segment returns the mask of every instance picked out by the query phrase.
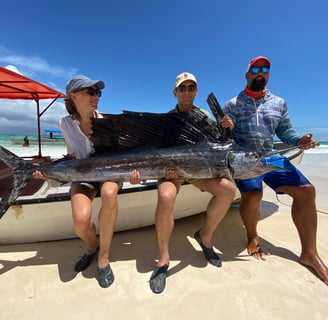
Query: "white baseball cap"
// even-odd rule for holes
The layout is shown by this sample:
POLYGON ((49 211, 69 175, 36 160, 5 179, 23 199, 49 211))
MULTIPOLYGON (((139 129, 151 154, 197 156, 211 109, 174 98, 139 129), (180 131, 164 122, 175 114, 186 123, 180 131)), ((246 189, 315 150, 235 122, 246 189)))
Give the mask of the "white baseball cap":
POLYGON ((176 77, 175 84, 175 88, 176 88, 181 85, 184 81, 190 80, 193 81, 197 86, 197 81, 194 75, 190 73, 186 72, 184 72, 180 74, 176 77))

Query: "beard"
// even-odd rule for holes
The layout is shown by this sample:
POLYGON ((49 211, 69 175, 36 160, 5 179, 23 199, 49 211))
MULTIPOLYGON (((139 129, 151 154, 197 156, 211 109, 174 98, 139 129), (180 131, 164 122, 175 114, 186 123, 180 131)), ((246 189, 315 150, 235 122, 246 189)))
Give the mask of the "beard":
POLYGON ((251 82, 249 86, 250 90, 257 92, 263 91, 264 90, 266 85, 266 81, 264 77, 262 76, 258 76, 251 82))

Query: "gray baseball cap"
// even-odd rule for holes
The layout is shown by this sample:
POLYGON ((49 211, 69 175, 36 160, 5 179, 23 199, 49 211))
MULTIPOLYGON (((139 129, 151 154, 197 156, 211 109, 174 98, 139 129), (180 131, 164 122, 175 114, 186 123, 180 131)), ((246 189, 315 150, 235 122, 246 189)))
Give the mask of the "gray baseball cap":
POLYGON ((67 82, 66 89, 66 93, 67 97, 71 92, 77 91, 80 89, 96 86, 99 89, 104 89, 105 85, 103 81, 101 80, 93 80, 83 75, 77 75, 67 82))

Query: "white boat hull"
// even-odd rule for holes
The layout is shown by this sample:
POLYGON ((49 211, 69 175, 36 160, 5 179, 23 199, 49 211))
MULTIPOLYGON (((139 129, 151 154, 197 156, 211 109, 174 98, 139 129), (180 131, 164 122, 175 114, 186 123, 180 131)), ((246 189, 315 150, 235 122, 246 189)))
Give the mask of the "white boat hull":
MULTIPOLYGON (((70 200, 65 198, 62 202, 58 197, 58 201, 22 204, 11 206, 0 221, 0 244, 7 244, 22 243, 46 241, 76 238, 72 223, 70 200)), ((154 224, 154 215, 156 207, 157 197, 157 190, 154 184, 154 188, 149 190, 130 192, 124 192, 119 195, 119 213, 115 231, 119 231, 148 226, 154 224)), ((195 214, 205 211, 208 202, 210 198, 210 194, 205 192, 201 192, 192 185, 183 185, 180 190, 175 206, 175 219, 183 218, 195 214)), ((93 220, 98 229, 97 218, 98 212, 100 208, 100 199, 98 196, 93 203, 93 220)), ((140 186, 140 189, 146 189, 145 186, 140 186)), ((63 197, 67 198, 67 194, 63 197)))

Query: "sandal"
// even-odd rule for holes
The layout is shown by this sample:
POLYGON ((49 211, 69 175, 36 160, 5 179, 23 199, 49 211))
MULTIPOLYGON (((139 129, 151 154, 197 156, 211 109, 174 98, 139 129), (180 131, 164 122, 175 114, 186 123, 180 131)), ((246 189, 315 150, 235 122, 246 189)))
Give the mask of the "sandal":
POLYGON ((91 263, 95 257, 99 250, 99 245, 94 253, 85 253, 76 264, 74 268, 75 272, 80 272, 85 270, 91 263))
POLYGON ((248 254, 253 257, 259 260, 265 260, 264 256, 265 254, 265 253, 262 249, 259 242, 259 238, 258 237, 254 237, 256 238, 253 238, 248 241, 247 250, 248 254))
POLYGON ((221 267, 222 265, 221 259, 219 257, 215 252, 211 246, 211 248, 207 248, 202 242, 200 236, 200 228, 199 230, 195 232, 194 237, 197 242, 198 242, 202 249, 205 257, 210 263, 217 267, 221 267))
POLYGON ((166 285, 166 281, 167 273, 169 265, 167 263, 166 265, 160 266, 156 266, 150 278, 150 287, 152 291, 152 292, 157 294, 163 292, 163 289, 164 291, 166 285))

